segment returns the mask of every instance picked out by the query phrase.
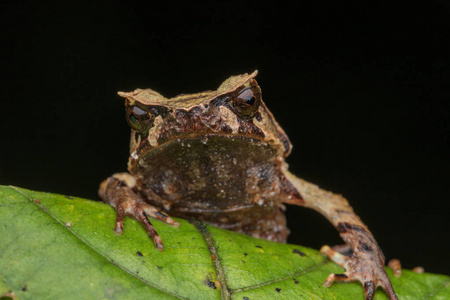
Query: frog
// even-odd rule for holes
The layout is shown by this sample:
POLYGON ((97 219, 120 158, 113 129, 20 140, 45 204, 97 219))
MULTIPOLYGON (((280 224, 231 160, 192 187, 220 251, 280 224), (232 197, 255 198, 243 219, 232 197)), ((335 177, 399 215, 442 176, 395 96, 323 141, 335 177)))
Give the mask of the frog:
POLYGON ((346 244, 332 247, 325 245, 319 250, 322 254, 345 269, 345 273, 331 273, 322 285, 329 287, 335 281, 341 282, 358 281, 363 285, 365 299, 372 299, 377 288, 382 287, 390 300, 398 299, 385 270, 385 258, 378 244, 368 228, 355 213, 347 200, 342 195, 327 191, 314 184, 300 178, 289 171, 286 159, 293 149, 290 140, 262 99, 262 92, 255 78, 258 71, 229 77, 217 89, 167 98, 152 89, 137 89, 131 92, 117 92, 125 101, 126 119, 131 129, 130 152, 128 163, 128 172, 116 173, 102 182, 99 189, 99 197, 116 209, 115 233, 122 234, 124 217, 129 216, 141 223, 158 250, 163 251, 165 245, 148 218, 154 218, 176 227, 180 225, 173 217, 199 221, 211 225, 275 242, 286 242, 289 234, 285 214, 286 204, 310 208, 327 217, 346 244))

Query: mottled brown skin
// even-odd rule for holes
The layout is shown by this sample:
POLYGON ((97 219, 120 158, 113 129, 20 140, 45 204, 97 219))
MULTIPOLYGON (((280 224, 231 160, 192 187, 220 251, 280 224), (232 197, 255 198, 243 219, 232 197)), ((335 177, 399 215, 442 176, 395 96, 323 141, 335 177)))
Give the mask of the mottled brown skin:
POLYGON ((367 299, 372 299, 376 288, 382 286, 390 299, 397 299, 384 268, 384 258, 372 234, 353 211, 345 198, 322 189, 289 173, 285 159, 291 151, 291 145, 287 137, 261 99, 261 91, 255 79, 256 72, 230 77, 215 91, 179 96, 169 99, 149 89, 126 93, 118 92, 125 100, 127 121, 132 129, 128 173, 115 174, 102 183, 99 192, 101 198, 117 209, 116 232, 122 233, 124 216, 128 215, 140 221, 159 250, 163 249, 163 243, 147 217, 157 218, 174 226, 180 225, 164 213, 184 218, 194 218, 216 226, 274 241, 286 242, 289 231, 286 226, 283 203, 309 207, 323 214, 335 227, 347 245, 348 256, 341 254, 342 250, 325 246, 321 249, 322 253, 346 269, 345 274, 331 274, 323 285, 330 286, 334 280, 343 281, 359 280, 363 285, 367 299))

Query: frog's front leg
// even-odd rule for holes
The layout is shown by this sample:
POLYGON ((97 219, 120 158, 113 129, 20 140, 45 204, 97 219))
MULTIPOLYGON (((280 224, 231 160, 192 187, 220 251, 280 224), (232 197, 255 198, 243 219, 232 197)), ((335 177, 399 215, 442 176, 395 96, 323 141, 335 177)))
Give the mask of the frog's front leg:
POLYGON ((372 299, 377 287, 382 287, 391 300, 398 299, 394 291, 390 281, 385 271, 385 264, 383 255, 376 241, 366 226, 354 212, 352 208, 344 197, 321 189, 317 186, 299 178, 285 170, 284 174, 301 197, 301 199, 291 199, 283 202, 290 204, 302 205, 313 209, 319 212, 327 218, 335 227, 345 242, 350 247, 352 254, 348 256, 342 254, 327 246, 323 246, 320 252, 328 257, 333 261, 346 269, 345 273, 341 274, 331 274, 326 280, 324 285, 328 287, 335 281, 360 281, 363 285, 365 293, 365 299, 372 299))
POLYGON ((119 234, 123 233, 123 223, 125 215, 132 217, 142 224, 158 250, 163 250, 164 248, 163 242, 148 218, 149 217, 155 218, 163 221, 173 226, 179 227, 179 223, 146 202, 140 194, 134 190, 136 182, 134 177, 127 173, 117 173, 102 182, 99 189, 99 195, 102 200, 115 208, 117 213, 115 228, 115 232, 119 234))

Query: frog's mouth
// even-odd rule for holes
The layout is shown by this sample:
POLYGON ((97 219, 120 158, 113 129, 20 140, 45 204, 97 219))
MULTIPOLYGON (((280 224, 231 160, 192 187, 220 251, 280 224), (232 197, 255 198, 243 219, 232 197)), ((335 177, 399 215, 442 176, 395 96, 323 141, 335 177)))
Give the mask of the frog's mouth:
POLYGON ((256 136, 246 136, 230 134, 221 134, 217 133, 207 134, 198 134, 192 133, 185 136, 172 138, 154 148, 149 144, 148 139, 139 140, 135 143, 135 147, 131 147, 132 150, 129 161, 129 171, 133 173, 144 172, 143 168, 157 164, 162 160, 167 161, 172 160, 174 165, 188 161, 197 161, 203 164, 213 164, 217 161, 227 161, 226 163, 236 164, 238 160, 249 159, 253 161, 266 160, 271 160, 279 155, 282 155, 284 148, 272 141, 267 141, 260 137, 256 136))

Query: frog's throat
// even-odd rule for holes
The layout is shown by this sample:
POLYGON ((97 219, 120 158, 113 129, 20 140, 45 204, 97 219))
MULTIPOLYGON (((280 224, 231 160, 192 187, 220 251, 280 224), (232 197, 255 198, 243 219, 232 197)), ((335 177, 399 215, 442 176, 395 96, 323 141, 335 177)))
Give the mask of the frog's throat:
POLYGON ((131 173, 135 173, 139 165, 143 159, 148 162, 152 157, 156 157, 163 152, 174 148, 183 149, 183 153, 197 157, 202 156, 205 151, 210 151, 211 147, 219 149, 215 152, 211 152, 211 155, 226 155, 231 149, 242 148, 242 156, 244 156, 247 148, 254 146, 255 151, 261 151, 261 155, 270 153, 274 157, 281 157, 284 151, 283 146, 274 140, 267 140, 258 136, 247 136, 219 133, 204 134, 196 133, 191 133, 186 135, 173 138, 155 147, 149 146, 148 139, 142 138, 136 145, 136 147, 132 147, 128 164, 128 168, 131 173))

